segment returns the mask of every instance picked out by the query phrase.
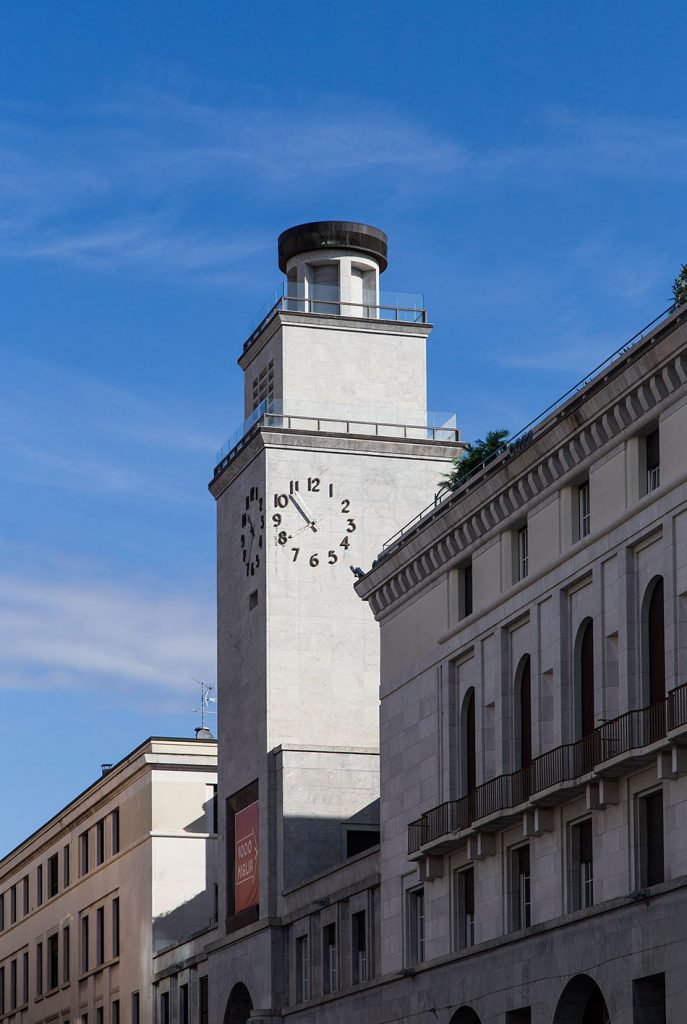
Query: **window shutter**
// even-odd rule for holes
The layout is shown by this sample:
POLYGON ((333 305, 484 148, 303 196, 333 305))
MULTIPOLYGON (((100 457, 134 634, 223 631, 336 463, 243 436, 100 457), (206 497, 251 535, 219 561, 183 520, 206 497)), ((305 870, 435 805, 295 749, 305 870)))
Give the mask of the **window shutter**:
POLYGON ((199 1024, 209 1024, 209 1009, 208 986, 208 976, 206 975, 200 978, 199 1003, 199 1024))
POLYGON ((645 821, 646 831, 645 835, 646 869, 646 882, 648 886, 662 882, 664 878, 663 808, 663 795, 661 790, 645 797, 645 821))

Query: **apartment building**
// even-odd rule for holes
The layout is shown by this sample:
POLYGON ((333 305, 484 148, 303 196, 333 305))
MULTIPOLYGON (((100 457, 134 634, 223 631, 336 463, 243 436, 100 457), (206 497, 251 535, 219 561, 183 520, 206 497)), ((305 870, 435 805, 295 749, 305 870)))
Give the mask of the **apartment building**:
POLYGON ((5 1024, 36 1024, 52 1021, 68 1024, 153 1024, 155 1007, 152 997, 153 954, 177 937, 213 927, 213 889, 207 875, 214 877, 214 848, 216 841, 216 742, 210 739, 197 740, 150 738, 114 766, 104 766, 102 776, 0 862, 0 1020, 5 1024))

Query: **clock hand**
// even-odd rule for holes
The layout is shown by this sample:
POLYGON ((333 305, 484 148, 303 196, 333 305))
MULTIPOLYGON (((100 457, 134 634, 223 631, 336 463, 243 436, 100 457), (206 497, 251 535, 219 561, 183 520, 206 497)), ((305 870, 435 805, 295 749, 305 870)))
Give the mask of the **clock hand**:
POLYGON ((308 522, 307 525, 289 535, 290 540, 306 530, 310 529, 316 532, 317 530, 315 521, 313 520, 312 522, 308 522))
POLYGON ((246 514, 247 522, 248 522, 251 534, 253 537, 255 534, 255 530, 250 516, 248 512, 246 514))
POLYGON ((301 497, 298 501, 292 493, 290 499, 301 515, 306 521, 309 527, 316 533, 316 522, 314 518, 307 508, 305 501, 301 497))

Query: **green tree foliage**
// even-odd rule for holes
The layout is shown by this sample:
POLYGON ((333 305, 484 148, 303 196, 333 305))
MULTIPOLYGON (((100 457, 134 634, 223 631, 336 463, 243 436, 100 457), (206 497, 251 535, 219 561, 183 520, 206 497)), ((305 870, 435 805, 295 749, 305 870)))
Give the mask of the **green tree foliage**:
POLYGON ((488 431, 485 439, 478 439, 473 443, 467 445, 462 453, 454 461, 452 470, 444 477, 442 482, 452 490, 456 489, 468 476, 472 471, 481 465, 484 461, 502 450, 510 433, 507 429, 488 431))
POLYGON ((676 304, 681 304, 687 302, 687 264, 684 264, 676 278, 673 285, 673 294, 676 304))

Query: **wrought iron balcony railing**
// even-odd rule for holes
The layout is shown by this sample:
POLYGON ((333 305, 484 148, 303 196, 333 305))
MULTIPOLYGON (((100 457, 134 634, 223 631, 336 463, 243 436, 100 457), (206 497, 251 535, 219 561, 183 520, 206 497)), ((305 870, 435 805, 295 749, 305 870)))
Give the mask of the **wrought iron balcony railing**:
POLYGON ((514 808, 527 802, 532 797, 560 784, 577 780, 618 756, 650 745, 665 738, 674 729, 687 725, 687 683, 670 692, 662 702, 631 711, 604 723, 587 736, 573 743, 560 746, 544 753, 520 770, 489 780, 464 797, 444 803, 428 811, 408 826, 408 852, 411 856, 428 844, 470 827, 475 823, 496 813, 514 808))

